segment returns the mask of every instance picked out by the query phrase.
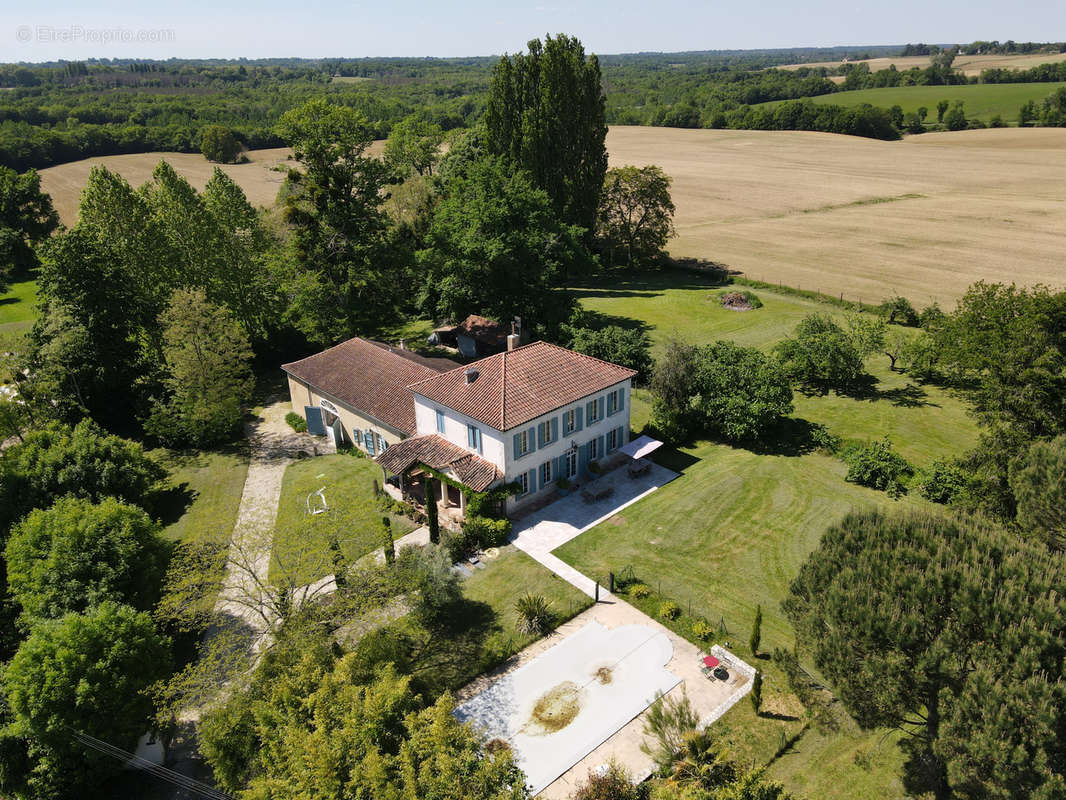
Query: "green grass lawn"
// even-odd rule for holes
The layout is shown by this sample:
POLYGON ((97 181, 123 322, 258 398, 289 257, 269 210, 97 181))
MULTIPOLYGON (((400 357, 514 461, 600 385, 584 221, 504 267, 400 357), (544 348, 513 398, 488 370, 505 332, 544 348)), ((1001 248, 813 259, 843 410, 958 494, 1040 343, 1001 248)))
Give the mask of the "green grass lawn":
MULTIPOLYGON (((328 561, 329 543, 335 536, 345 558, 351 562, 382 546, 382 513, 373 497, 373 482, 382 480, 381 468, 368 459, 336 454, 307 459, 291 464, 285 472, 275 529, 273 575, 277 576, 280 563, 287 573, 294 570, 304 584, 333 572, 332 564, 328 561), (324 487, 329 512, 309 516, 306 504, 307 495, 324 487)), ((389 514, 393 535, 397 539, 414 529, 413 523, 405 517, 389 514)))
POLYGON ((213 543, 225 543, 229 541, 235 524, 248 468, 248 454, 244 447, 235 447, 225 452, 194 451, 186 452, 161 449, 150 452, 152 456, 168 470, 173 488, 161 501, 160 513, 165 524, 164 535, 174 541, 195 541, 213 543))
POLYGON ((482 673, 495 667, 536 640, 537 636, 518 632, 514 606, 519 597, 528 592, 542 595, 549 600, 556 616, 556 624, 561 624, 591 605, 591 599, 522 552, 511 546, 501 548, 498 558, 485 560, 485 569, 477 569, 462 581, 462 608, 450 615, 448 623, 429 632, 409 616, 392 623, 384 632, 387 636, 412 643, 410 660, 402 668, 414 676, 418 690, 431 700, 446 691, 458 689, 482 673))
POLYGON ((0 293, 0 343, 6 342, 12 337, 22 334, 28 330, 36 316, 36 309, 37 283, 35 279, 14 282, 6 293, 0 293))
MULTIPOLYGON (((791 580, 826 528, 853 508, 871 506, 894 508, 928 505, 914 493, 896 501, 883 493, 845 482, 846 467, 835 457, 796 446, 786 434, 777 445, 758 451, 703 440, 678 449, 663 448, 656 460, 682 473, 676 480, 557 550, 555 554, 587 575, 603 578, 628 566, 655 589, 716 624, 724 618, 730 648, 746 659, 756 604, 763 608, 762 652, 794 646, 794 633, 779 608, 791 580)), ((624 325, 645 325, 658 349, 672 333, 697 344, 723 338, 766 349, 788 334, 804 315, 817 311, 843 316, 837 307, 757 289, 763 308, 741 313, 721 309, 713 280, 689 273, 664 272, 604 286, 580 288, 583 305, 624 325)), ((876 382, 861 396, 806 396, 796 393, 794 419, 823 424, 838 435, 863 440, 890 435, 896 448, 916 465, 961 453, 976 441, 976 428, 961 400, 935 387, 920 384, 888 369, 888 358, 874 357, 867 364, 876 382)), ((848 720, 838 733, 810 732, 772 765, 772 773, 792 791, 811 797, 856 797, 856 787, 869 787, 871 796, 901 796, 897 775, 901 760, 892 738, 882 741, 883 732, 862 735, 848 720)), ((756 716, 744 702, 726 716, 720 729, 740 758, 767 764, 780 745, 781 735, 792 736, 799 726, 795 720, 756 716)), ((649 419, 649 392, 637 390, 631 404, 631 425, 638 432, 649 419)), ((778 669, 762 660, 769 695, 790 696, 778 669)))
MULTIPOLYGON (((904 113, 913 112, 924 105, 928 110, 927 124, 936 122, 937 104, 940 100, 947 100, 952 104, 962 99, 967 118, 974 118, 987 122, 998 113, 1004 121, 1016 124, 1020 107, 1028 101, 1040 102, 1066 83, 981 84, 946 86, 921 86, 880 88, 833 93, 810 98, 816 103, 853 107, 865 103, 884 108, 900 105, 904 113)), ((774 101, 763 105, 771 105, 781 101, 774 101)))

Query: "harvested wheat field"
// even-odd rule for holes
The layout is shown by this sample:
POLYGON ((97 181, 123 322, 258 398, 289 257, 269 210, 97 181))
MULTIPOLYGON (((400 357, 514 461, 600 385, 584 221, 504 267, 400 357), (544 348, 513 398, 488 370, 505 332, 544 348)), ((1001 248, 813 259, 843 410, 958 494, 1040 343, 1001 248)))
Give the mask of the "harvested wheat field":
MULTIPOLYGON (((40 170, 43 189, 51 195, 54 204, 64 224, 71 225, 76 221, 79 197, 92 167, 99 164, 121 175, 135 187, 150 180, 152 172, 160 160, 166 160, 197 189, 202 189, 217 166, 231 176, 242 188, 254 206, 273 206, 287 168, 296 164, 290 158, 291 151, 286 147, 246 151, 248 163, 232 165, 221 165, 210 162, 199 154, 168 152, 157 152, 89 158, 40 170)), ((372 143, 369 152, 380 155, 384 142, 372 143)))
MULTIPOLYGON (((1016 69, 1028 69, 1046 63, 1056 63, 1066 60, 1066 53, 1043 53, 1039 54, 1019 54, 957 55, 952 64, 953 69, 963 72, 966 76, 978 76, 982 70, 995 68, 1016 69)), ((884 57, 852 62, 867 64, 871 72, 886 69, 893 65, 900 71, 915 67, 924 68, 931 64, 931 58, 927 56, 898 56, 896 57, 884 57)), ((826 61, 801 64, 791 64, 779 68, 793 70, 803 67, 821 67, 834 68, 840 65, 841 61, 826 61)))
POLYGON ((822 133, 694 130, 642 127, 613 127, 607 139, 611 165, 658 163, 673 179, 677 234, 670 247, 672 255, 714 261, 758 279, 875 302, 896 292, 923 304, 933 300, 949 306, 976 279, 1066 286, 1066 130, 1009 128, 925 134, 894 143, 822 133))

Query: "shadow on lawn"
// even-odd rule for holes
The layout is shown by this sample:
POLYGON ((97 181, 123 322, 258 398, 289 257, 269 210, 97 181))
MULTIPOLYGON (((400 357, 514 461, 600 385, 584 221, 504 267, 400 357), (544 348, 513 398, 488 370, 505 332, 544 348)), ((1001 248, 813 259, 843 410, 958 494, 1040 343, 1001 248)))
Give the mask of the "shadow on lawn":
POLYGON ((930 407, 939 407, 939 405, 928 400, 928 393, 922 386, 909 381, 905 386, 884 390, 879 387, 877 378, 869 374, 862 375, 858 382, 842 394, 857 400, 874 402, 887 401, 896 406, 908 408, 930 407))
POLYGON ((767 435, 763 441, 737 444, 733 446, 744 447, 759 455, 773 455, 791 457, 799 457, 816 451, 820 446, 814 436, 815 432, 821 430, 821 426, 801 418, 788 417, 781 420, 767 435))
POLYGON ((189 482, 183 482, 178 485, 172 485, 157 492, 152 499, 152 508, 162 525, 166 527, 177 522, 194 502, 198 493, 190 487, 189 482))

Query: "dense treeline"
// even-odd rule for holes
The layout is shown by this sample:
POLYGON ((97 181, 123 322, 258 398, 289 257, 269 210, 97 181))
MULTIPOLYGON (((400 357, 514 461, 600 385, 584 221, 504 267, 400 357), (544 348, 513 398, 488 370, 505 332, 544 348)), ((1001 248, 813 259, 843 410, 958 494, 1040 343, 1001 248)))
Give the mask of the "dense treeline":
MULTIPOLYGON (((0 131, 0 164, 22 171, 89 157, 153 151, 200 152, 204 128, 225 125, 245 149, 282 145, 275 127, 282 115, 318 95, 361 113, 374 138, 384 138, 396 123, 411 115, 444 131, 475 125, 484 112, 492 70, 499 61, 496 56, 461 59, 391 59, 133 62, 129 61, 60 62, 47 65, 0 65, 0 131)), ((870 48, 860 53, 843 48, 685 53, 645 53, 607 56, 600 59, 607 124, 813 130, 886 138, 899 137, 883 125, 882 114, 874 111, 813 111, 802 105, 779 113, 749 108, 769 101, 789 101, 846 91, 884 87, 977 83, 951 67, 955 54, 973 49, 908 45, 915 55, 931 55, 933 63, 925 68, 872 70, 858 59, 890 54, 893 48, 870 48), (781 64, 842 58, 840 66, 777 69, 781 64)), ((1026 70, 990 69, 981 74, 981 83, 1066 81, 1065 63, 1040 65, 1026 70)), ((1003 52, 1057 52, 1058 45, 1042 45, 1003 52)))

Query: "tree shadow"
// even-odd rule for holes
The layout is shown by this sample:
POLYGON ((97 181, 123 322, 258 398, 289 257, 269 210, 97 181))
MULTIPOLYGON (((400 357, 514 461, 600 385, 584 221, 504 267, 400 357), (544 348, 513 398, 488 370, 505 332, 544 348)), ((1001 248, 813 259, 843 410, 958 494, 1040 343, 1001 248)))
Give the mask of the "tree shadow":
POLYGON ((821 430, 821 426, 802 418, 787 417, 782 419, 759 441, 733 444, 737 447, 745 447, 755 454, 797 457, 809 454, 819 449, 820 445, 814 438, 814 432, 821 430))
POLYGON ((443 614, 439 623, 426 627, 419 626, 421 635, 416 637, 410 661, 411 673, 422 687, 433 695, 462 686, 482 671, 482 665, 485 655, 485 642, 489 635, 501 629, 497 613, 489 603, 462 598, 443 614))
MULTIPOLYGON (((653 462, 678 474, 684 474, 685 470, 700 462, 700 459, 673 446, 666 444, 653 453, 650 457, 653 462)), ((654 435, 654 431, 647 431, 650 435, 654 435)))
POLYGON ((919 384, 909 381, 905 386, 884 390, 879 387, 879 381, 874 375, 864 374, 853 384, 847 388, 837 393, 858 400, 873 402, 887 401, 895 406, 909 408, 930 407, 939 407, 939 405, 928 400, 928 392, 919 384))
POLYGON ((199 494, 191 488, 188 482, 183 482, 178 485, 173 485, 158 491, 152 497, 151 506, 161 524, 165 527, 177 522, 193 503, 199 494))
POLYGON ((732 276, 740 273, 713 262, 690 259, 686 259, 659 270, 625 271, 608 271, 576 279, 570 283, 568 290, 577 297, 655 297, 668 290, 694 290, 720 288, 732 283, 732 276))
POLYGON ((642 320, 624 316, 608 314, 598 311, 583 309, 577 321, 579 326, 598 330, 610 326, 614 326, 630 330, 634 330, 646 333, 650 332, 651 326, 642 320))
POLYGON ((799 721, 799 717, 794 715, 782 714, 775 712, 761 711, 757 714, 760 718, 786 722, 792 722, 799 721))

